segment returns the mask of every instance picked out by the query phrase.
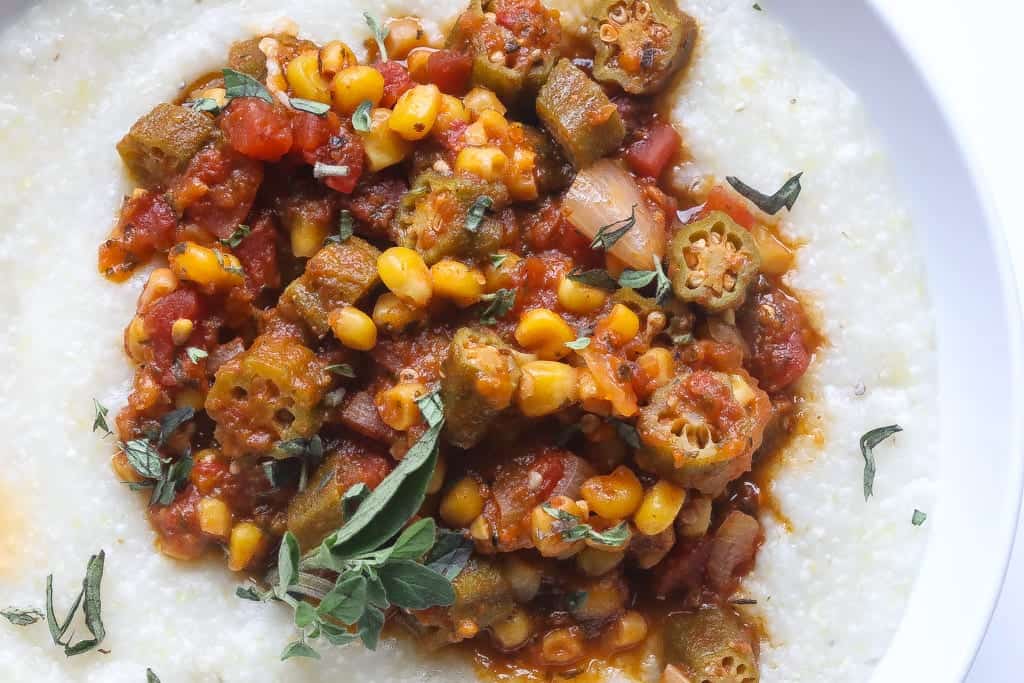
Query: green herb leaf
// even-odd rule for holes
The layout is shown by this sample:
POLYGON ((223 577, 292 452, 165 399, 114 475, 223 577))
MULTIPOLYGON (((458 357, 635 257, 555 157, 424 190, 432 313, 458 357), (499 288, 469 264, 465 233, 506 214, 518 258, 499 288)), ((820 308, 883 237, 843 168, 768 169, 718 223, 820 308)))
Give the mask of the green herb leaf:
POLYGON ((619 438, 630 447, 636 449, 640 448, 641 444, 639 435, 634 425, 618 419, 614 418, 612 420, 619 438))
POLYGON ((372 651, 376 650, 384 623, 384 613, 375 607, 367 605, 367 609, 357 623, 358 633, 363 643, 368 649, 372 651))
POLYGON ((346 165, 332 165, 317 161, 314 165, 313 172, 314 179, 320 179, 332 177, 346 177, 350 175, 350 167, 346 165))
POLYGON ((342 576, 331 590, 325 595, 316 611, 322 616, 330 616, 348 625, 354 624, 362 618, 368 604, 367 597, 367 581, 365 577, 358 574, 351 573, 342 576))
POLYGON ((759 3, 754 3, 752 6, 753 9, 757 11, 763 11, 763 10, 759 3))
POLYGON ((300 551, 297 538, 289 531, 284 534, 279 548, 278 557, 278 577, 279 585, 282 589, 286 589, 295 584, 298 579, 298 567, 300 556, 300 551))
POLYGON ((416 399, 416 403, 429 428, 435 426, 444 420, 444 407, 441 399, 439 390, 435 390, 427 394, 416 399))
POLYGON ((453 604, 455 600, 455 594, 451 584, 445 577, 430 568, 410 560, 395 560, 387 562, 380 570, 379 574, 387 593, 388 598, 392 604, 405 609, 418 610, 438 606, 445 606, 453 604))
POLYGON ((244 97, 256 97, 273 105, 274 101, 266 87, 252 76, 229 68, 224 68, 222 72, 226 90, 226 95, 229 100, 244 97))
POLYGON ((584 285, 601 289, 608 291, 615 291, 618 287, 618 283, 609 274, 606 270, 600 269, 587 270, 585 271, 579 268, 574 268, 565 276, 569 279, 584 285))
POLYGON ((342 496, 343 519, 347 520, 353 515, 360 505, 369 495, 371 491, 365 483, 361 482, 351 486, 342 496))
POLYGON ((216 99, 209 98, 198 98, 198 99, 185 103, 185 106, 190 108, 195 111, 200 112, 207 112, 215 115, 220 112, 220 107, 216 99))
POLYGON ((105 552, 101 549, 98 554, 91 556, 87 566, 86 575, 82 583, 82 589, 62 623, 58 626, 54 610, 52 588, 52 574, 47 577, 46 588, 46 618, 54 644, 64 647, 64 654, 69 657, 86 652, 96 647, 105 637, 105 630, 101 616, 101 596, 100 592, 105 556, 105 552), (68 629, 80 605, 82 605, 86 627, 93 637, 72 644, 61 640, 68 629))
POLYGON ((573 350, 578 351, 586 349, 590 345, 591 341, 590 337, 580 337, 573 341, 565 343, 565 346, 573 350))
POLYGON ((603 532, 596 531, 588 524, 582 523, 578 517, 566 511, 556 508, 549 503, 543 503, 542 508, 547 514, 558 521, 558 531, 564 540, 571 542, 588 539, 605 546, 614 547, 622 547, 630 536, 628 525, 623 522, 603 532))
POLYGON ((388 54, 385 43, 385 40, 389 32, 387 28, 382 27, 378 21, 373 16, 364 11, 363 15, 366 22, 372 33, 378 48, 380 61, 384 62, 388 61, 388 54))
POLYGON ((178 489, 187 481, 194 463, 191 453, 187 453, 164 470, 156 482, 150 501, 151 505, 166 506, 172 502, 178 489))
POLYGON ((146 668, 146 677, 147 683, 161 683, 159 678, 150 668, 146 668))
POLYGON ((290 98, 289 102, 294 109, 320 116, 324 115, 330 111, 330 105, 317 101, 299 98, 290 98))
POLYGON ((323 621, 320 625, 321 631, 325 638, 333 645, 338 646, 342 646, 350 643, 357 639, 358 635, 351 633, 345 629, 337 626, 329 622, 323 621))
POLYGON ((355 372, 351 365, 347 364, 335 364, 325 367, 327 371, 342 377, 351 378, 355 378, 356 376, 355 372))
POLYGON ((203 349, 196 347, 186 347, 186 354, 190 361, 197 365, 199 361, 208 357, 208 352, 203 349))
POLYGON ((59 624, 56 618, 53 601, 53 596, 52 585, 53 575, 51 574, 46 577, 46 600, 45 604, 46 612, 46 619, 52 640, 55 645, 64 646, 64 644, 61 640, 69 627, 74 616, 77 611, 84 596, 84 587, 78 594, 67 614, 63 622, 59 624))
POLYGON ((438 538, 424 560, 425 565, 441 575, 449 581, 453 581, 461 572, 470 558, 474 548, 473 542, 460 532, 440 528, 438 538))
POLYGON ((865 463, 863 479, 863 489, 866 502, 873 493, 873 486, 876 470, 876 465, 873 450, 880 443, 891 436, 904 430, 897 425, 891 425, 870 430, 860 438, 860 449, 865 463))
POLYGON ((671 291, 672 284, 663 269, 661 260, 656 254, 653 258, 655 267, 657 287, 656 285, 655 301, 660 305, 664 303, 671 291))
POLYGON ((502 318, 515 306, 516 294, 515 290, 502 288, 492 294, 483 296, 483 300, 489 302, 482 312, 480 320, 483 325, 496 325, 497 319, 502 318))
POLYGON ((592 249, 599 250, 608 250, 631 229, 636 226, 636 211, 637 205, 633 204, 630 216, 626 218, 601 227, 597 232, 590 245, 592 249))
POLYGON ((478 196, 467 213, 465 221, 465 226, 466 230, 472 233, 478 232, 486 215, 486 212, 493 207, 493 200, 488 196, 478 196))
POLYGON ((738 598, 729 601, 730 604, 737 605, 757 605, 758 603, 757 599, 745 598, 738 598))
POLYGON ((237 598, 257 602, 263 602, 264 598, 260 592, 253 586, 237 586, 235 593, 237 598))
POLYGON ((160 429, 158 441, 158 446, 164 445, 171 436, 185 423, 192 419, 195 413, 194 409, 190 407, 185 407, 173 410, 163 416, 160 420, 160 429))
POLYGON ((370 132, 372 123, 370 114, 374 103, 370 100, 363 100, 357 107, 352 116, 352 126, 357 131, 366 133, 370 132))
POLYGON ((643 271, 631 269, 627 269, 623 271, 618 280, 619 286, 624 288, 641 289, 653 282, 657 276, 657 272, 653 270, 649 271, 643 271))
POLYGON ((314 624, 317 619, 317 612, 308 602, 300 601, 295 605, 294 616, 294 620, 297 627, 301 630, 303 630, 314 624))
POLYGON ((160 479, 164 462, 159 453, 150 441, 142 439, 137 439, 125 443, 123 449, 129 463, 136 472, 141 476, 148 479, 160 479))
POLYGON ((600 532, 588 527, 587 538, 592 541, 610 547, 621 547, 629 538, 630 534, 627 523, 621 521, 619 524, 602 532, 600 532))
POLYGON ((510 254, 508 253, 494 253, 489 256, 491 264, 497 269, 501 267, 508 258, 510 254))
POLYGON ((432 517, 425 517, 405 529, 393 545, 389 557, 389 561, 406 559, 416 560, 424 556, 436 542, 436 525, 432 517))
POLYGON ((237 247, 243 240, 251 234, 251 228, 241 223, 232 233, 228 238, 222 239, 220 240, 221 244, 233 249, 237 247))
POLYGON ((783 208, 792 209, 801 191, 801 178, 804 173, 798 173, 787 181, 774 195, 768 196, 747 185, 735 177, 729 176, 725 179, 738 193, 750 201, 761 210, 769 215, 775 215, 783 208))
POLYGON ((585 602, 588 595, 586 591, 574 591, 566 595, 566 604, 569 611, 574 612, 578 610, 585 602))
POLYGON ((919 526, 923 525, 927 518, 927 514, 919 510, 915 509, 912 516, 912 526, 919 526))
POLYGON ((107 422, 107 417, 109 410, 101 404, 95 398, 93 398, 95 414, 92 430, 94 432, 101 430, 107 435, 113 434, 107 422))
POLYGON ((314 659, 320 659, 320 654, 303 640, 291 642, 284 650, 279 658, 282 662, 294 657, 302 657, 314 659))
POLYGON ((33 624, 44 618, 45 620, 45 615, 40 610, 32 608, 28 610, 11 607, 4 610, 0 610, 0 616, 4 617, 12 624, 18 626, 25 626, 33 624))

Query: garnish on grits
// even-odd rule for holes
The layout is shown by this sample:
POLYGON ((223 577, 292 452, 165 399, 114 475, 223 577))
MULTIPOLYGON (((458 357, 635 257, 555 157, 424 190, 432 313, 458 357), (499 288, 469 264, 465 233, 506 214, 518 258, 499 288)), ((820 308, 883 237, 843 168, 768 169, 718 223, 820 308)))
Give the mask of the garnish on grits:
MULTIPOLYGON (((802 305, 782 284, 794 254, 776 232, 779 211, 792 208, 800 192, 799 174, 768 196, 734 178, 684 185, 665 170, 686 155, 682 138, 660 112, 659 97, 693 57, 697 23, 668 0, 609 0, 598 4, 581 41, 563 35, 558 14, 535 0, 474 0, 455 21, 444 45, 432 45, 416 18, 366 19, 373 33, 363 62, 340 40, 321 45, 281 32, 231 45, 225 68, 197 79, 179 102, 157 104, 117 145, 136 184, 98 258, 102 273, 119 282, 155 259, 123 341, 137 367, 132 394, 116 419, 116 476, 149 494, 148 515, 163 554, 192 561, 221 546, 230 569, 253 579, 237 593, 244 599, 284 603, 293 610, 297 634, 281 656, 318 657, 321 648, 357 640, 374 649, 387 622, 403 627, 427 648, 468 642, 486 661, 565 676, 663 638, 662 681, 757 681, 759 632, 737 591, 762 542, 757 488, 747 474, 792 425, 799 381, 817 344, 802 305)), ((96 404, 96 429, 106 430, 106 409, 96 404)))

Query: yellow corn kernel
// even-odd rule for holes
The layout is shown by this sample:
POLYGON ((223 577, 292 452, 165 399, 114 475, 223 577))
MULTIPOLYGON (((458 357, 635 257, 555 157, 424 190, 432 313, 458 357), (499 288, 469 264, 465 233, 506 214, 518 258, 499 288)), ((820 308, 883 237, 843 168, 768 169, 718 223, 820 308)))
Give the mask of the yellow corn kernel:
POLYGON ((655 485, 648 489, 640 506, 635 513, 633 519, 640 533, 649 536, 657 535, 672 525, 675 518, 681 509, 686 499, 686 490, 666 480, 659 480, 655 485))
POLYGON ((294 255, 301 258, 310 258, 316 254, 323 245, 330 228, 327 223, 311 220, 300 216, 292 223, 290 235, 291 248, 294 255))
POLYGON ((194 324, 192 320, 185 318, 176 319, 172 324, 171 331, 172 341, 175 345, 180 346, 185 344, 188 340, 192 333, 194 328, 194 324))
POLYGON ((463 133, 462 139, 465 144, 469 146, 484 146, 488 144, 489 140, 486 131, 481 123, 475 122, 468 126, 463 133))
POLYGON ((577 619, 583 621, 594 622, 607 619, 622 612, 630 596, 626 584, 618 577, 612 575, 607 577, 583 581, 576 586, 586 595, 570 608, 570 613, 577 619))
POLYGON ((377 106, 383 97, 384 89, 384 79, 382 74, 374 68, 367 66, 351 66, 341 70, 335 75, 331 85, 335 107, 344 114, 352 114, 362 102, 369 100, 373 106, 377 106))
POLYGON ((504 138, 509 132, 510 125, 503 113, 492 109, 488 109, 479 113, 477 121, 482 127, 489 139, 497 139, 504 138))
POLYGON ((636 511, 644 497, 644 493, 641 483, 633 471, 626 467, 620 466, 608 475, 591 477, 581 485, 581 495, 596 515, 608 520, 619 520, 627 518, 636 511))
MULTIPOLYGON (((219 468, 214 468, 206 469, 199 467, 194 467, 189 478, 201 495, 210 495, 219 484, 217 475, 207 475, 203 473, 215 472, 219 471, 219 468)), ((211 448, 207 448, 202 450, 195 454, 195 464, 215 464, 222 460, 222 456, 218 450, 211 448)))
POLYGON ((563 666, 568 665, 580 659, 584 653, 583 635, 579 627, 571 627, 551 630, 544 635, 541 644, 541 657, 545 664, 556 666, 563 666))
POLYGON ((174 246, 168 254, 169 265, 174 274, 180 279, 195 282, 209 290, 222 291, 244 283, 240 261, 232 254, 219 251, 188 241, 174 246))
POLYGON ((484 111, 495 111, 502 115, 506 113, 507 109, 494 92, 482 87, 473 87, 463 98, 463 102, 466 108, 474 119, 478 118, 484 111))
POLYGON ((496 645, 503 650, 508 651, 516 650, 526 644, 533 634, 533 625, 531 617, 525 610, 517 607, 507 616, 491 625, 491 632, 496 645))
POLYGON ((227 504, 218 498, 205 497, 200 499, 198 507, 198 518, 200 530, 206 534, 226 539, 232 531, 232 514, 227 504))
POLYGON ((580 503, 565 496, 554 496, 547 504, 535 506, 531 514, 531 536, 535 547, 542 556, 566 559, 581 551, 585 545, 583 540, 570 541, 565 539, 562 534, 565 523, 557 520, 545 508, 549 506, 574 516, 583 524, 587 519, 587 510, 580 503))
POLYGON ((514 288, 515 284, 514 279, 518 264, 522 259, 516 254, 507 250, 500 250, 497 254, 504 257, 499 266, 495 266, 493 260, 486 265, 484 272, 486 280, 486 288, 488 292, 494 292, 503 288, 514 288))
POLYGON ((447 131, 456 123, 469 123, 470 117, 462 101, 458 98, 451 95, 443 94, 441 98, 441 102, 437 118, 433 129, 435 133, 443 133, 447 131))
POLYGON ((535 177, 536 155, 533 151, 517 147, 513 152, 506 174, 505 183, 509 190, 511 198, 517 201, 530 201, 536 199, 539 195, 535 177))
POLYGON ((386 292, 378 298, 372 313, 372 320, 380 331, 389 334, 399 334, 413 324, 426 320, 427 314, 425 309, 415 307, 402 301, 394 293, 386 292))
POLYGON ((372 111, 370 117, 370 131, 357 133, 363 141, 368 170, 376 172, 402 162, 410 155, 413 149, 413 144, 403 138, 392 130, 388 124, 391 114, 390 110, 383 108, 377 108, 372 111))
POLYGON ((672 352, 665 348, 655 347, 643 353, 637 360, 638 365, 643 374, 651 381, 648 388, 652 392, 668 383, 674 375, 674 361, 672 352))
POLYGON ((428 304, 433 294, 433 289, 429 270, 420 254, 414 250, 406 247, 391 247, 378 256, 377 269, 382 281, 398 298, 407 303, 422 308, 428 304))
POLYGON ((586 547, 576 557, 577 566, 583 574, 593 577, 602 576, 618 566, 623 560, 625 555, 624 551, 608 551, 592 547, 586 547))
POLYGON ((346 68, 358 65, 358 60, 352 50, 345 43, 336 40, 327 43, 320 49, 320 67, 321 75, 331 81, 337 73, 346 68))
POLYGON ((459 308, 465 308, 480 301, 484 293, 485 277, 478 269, 472 268, 461 262, 451 259, 443 259, 430 268, 433 291, 436 296, 453 301, 459 308))
POLYGON ((524 603, 532 601, 539 592, 544 576, 544 567, 537 561, 532 560, 521 554, 509 553, 503 555, 500 569, 503 577, 508 584, 517 602, 524 603))
POLYGON ((205 397, 204 393, 197 389, 188 387, 180 390, 174 398, 175 409, 187 408, 191 408, 196 411, 202 410, 205 402, 205 397))
POLYGON ((761 258, 761 271, 768 275, 782 275, 788 271, 792 265, 794 258, 793 251, 766 228, 761 225, 757 225, 750 231, 758 248, 761 258))
POLYGON ((616 304, 609 313, 605 321, 606 328, 612 336, 612 342, 617 346, 622 345, 632 339, 639 333, 640 323, 638 316, 629 308, 622 304, 616 304))
POLYGON ((427 485, 426 493, 431 495, 439 492, 443 486, 447 469, 447 465, 446 460, 443 455, 439 454, 436 463, 435 468, 427 485))
POLYGON ((111 459, 111 467, 115 474, 119 482, 132 483, 140 483, 145 480, 131 465, 125 453, 119 450, 111 459))
POLYGON ((137 310, 142 311, 152 302, 165 296, 176 290, 179 285, 178 279, 169 268, 156 268, 150 275, 137 303, 137 310))
POLYGON ((213 100, 219 108, 224 108, 228 105, 227 92, 225 88, 209 88, 202 91, 200 98, 213 100))
POLYGON ((388 122, 391 129, 407 140, 414 141, 423 139, 431 132, 440 109, 441 101, 441 92, 437 86, 431 85, 418 85, 401 95, 388 122))
POLYGON ((229 559, 228 564, 229 569, 233 571, 241 571, 247 567, 262 554, 268 543, 268 538, 261 528, 254 523, 246 521, 234 525, 231 530, 228 546, 229 559))
POLYGON ((607 293, 599 288, 588 286, 564 276, 558 286, 557 295, 559 303, 565 310, 578 315, 584 315, 596 312, 604 305, 607 299, 607 293))
POLYGON ((413 49, 428 45, 428 38, 418 19, 413 17, 390 19, 386 24, 387 32, 384 42, 389 58, 393 60, 401 60, 406 58, 413 49))
POLYGON ((617 618, 603 637, 610 650, 620 651, 634 647, 645 641, 649 631, 647 620, 642 614, 634 610, 628 610, 617 618))
POLYGON ((296 97, 328 104, 331 104, 331 94, 329 86, 320 73, 319 55, 318 51, 308 51, 298 55, 288 62, 285 72, 286 79, 291 90, 296 97))
POLYGON ((508 157, 499 148, 491 146, 484 147, 466 147, 461 150, 456 158, 455 170, 472 174, 485 180, 493 182, 503 180, 508 163, 508 157))
POLYGON ((492 541, 491 536, 490 525, 484 516, 481 513, 469 526, 470 535, 474 540, 481 543, 490 544, 492 541))
POLYGON ((514 334, 517 342, 525 349, 535 354, 543 360, 556 360, 569 354, 572 350, 564 345, 576 339, 575 333, 566 321, 556 313, 548 309, 541 308, 531 310, 522 315, 514 334))
POLYGON ((420 382, 402 382, 390 388, 379 392, 376 397, 376 404, 378 412, 383 422, 397 431, 407 431, 412 427, 420 422, 422 417, 416 400, 427 393, 427 388, 420 382))
POLYGON ((540 360, 528 362, 521 366, 521 377, 516 397, 518 409, 527 417, 538 417, 555 413, 576 400, 577 382, 576 369, 564 363, 540 360))
POLYGON ((149 336, 146 331, 144 322, 142 318, 135 316, 127 327, 124 334, 124 343, 125 349, 130 357, 138 363, 142 363, 146 361, 148 354, 148 348, 149 336))
POLYGON ((359 309, 353 306, 345 306, 331 311, 328 316, 328 322, 335 336, 344 346, 359 351, 369 351, 375 347, 377 339, 377 329, 371 318, 359 309))
POLYGON ((464 528, 469 526, 481 515, 484 505, 484 501, 479 484, 474 478, 467 476, 455 483, 443 497, 439 510, 439 514, 446 524, 454 528, 464 528))

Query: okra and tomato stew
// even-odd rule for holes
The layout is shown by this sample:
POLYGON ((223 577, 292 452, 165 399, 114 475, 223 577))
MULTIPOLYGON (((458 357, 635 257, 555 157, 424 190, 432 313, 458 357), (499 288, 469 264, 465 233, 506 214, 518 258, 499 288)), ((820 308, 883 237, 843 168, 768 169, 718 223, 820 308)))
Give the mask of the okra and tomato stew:
POLYGON ((672 167, 685 160, 684 140, 659 111, 668 88, 692 59, 699 26, 666 0, 619 0, 600 3, 581 36, 564 36, 558 14, 534 0, 475 0, 454 22, 446 41, 431 43, 415 17, 370 18, 365 61, 340 40, 320 45, 290 34, 262 35, 230 46, 224 68, 196 79, 177 102, 159 104, 133 126, 116 147, 136 183, 98 257, 102 273, 121 282, 145 264, 151 268, 123 341, 137 371, 127 405, 117 415, 116 475, 149 496, 148 513, 162 554, 193 561, 220 547, 230 568, 252 581, 238 595, 294 608, 297 633, 284 658, 356 640, 374 648, 387 622, 430 649, 461 643, 526 670, 567 675, 662 638, 664 681, 756 681, 759 632, 734 605, 741 578, 752 568, 762 537, 752 467, 793 423, 796 384, 811 362, 814 336, 799 301, 781 284, 793 254, 775 235, 769 198, 712 181, 679 186, 672 167))

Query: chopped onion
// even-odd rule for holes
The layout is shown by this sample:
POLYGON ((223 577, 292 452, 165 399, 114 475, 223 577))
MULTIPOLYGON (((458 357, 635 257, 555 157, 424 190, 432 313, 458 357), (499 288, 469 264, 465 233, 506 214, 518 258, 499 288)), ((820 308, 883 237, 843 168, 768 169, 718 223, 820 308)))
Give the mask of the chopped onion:
POLYGON ((757 547, 760 530, 759 523, 752 517, 739 511, 732 511, 715 533, 707 566, 707 577, 712 588, 721 591, 730 585, 734 578, 736 571, 752 563, 757 547))
POLYGON ((608 251, 632 268, 639 270, 653 270, 654 257, 663 258, 666 238, 663 217, 655 213, 645 201, 634 179, 621 166, 605 158, 577 174, 576 179, 564 197, 563 210, 570 222, 584 235, 592 240, 602 227, 629 219, 635 205, 636 223, 608 251))

